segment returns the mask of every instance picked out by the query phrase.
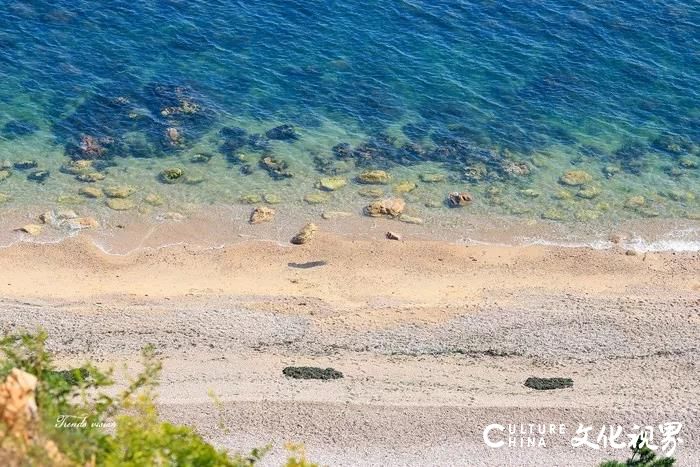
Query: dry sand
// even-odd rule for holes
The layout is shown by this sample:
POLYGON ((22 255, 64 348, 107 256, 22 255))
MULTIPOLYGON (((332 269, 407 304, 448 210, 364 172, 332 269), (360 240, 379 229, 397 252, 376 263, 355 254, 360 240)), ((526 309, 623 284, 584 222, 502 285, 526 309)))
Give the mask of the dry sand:
POLYGON ((698 465, 700 390, 700 256, 696 253, 655 253, 628 255, 623 251, 544 247, 469 246, 427 241, 354 240, 322 233, 303 247, 251 241, 218 249, 196 250, 181 245, 118 256, 107 255, 80 237, 52 245, 18 244, 0 251, 0 329, 4 332, 42 326, 50 332, 50 345, 65 366, 90 358, 109 364, 132 363, 143 345, 154 343, 165 361, 159 400, 163 416, 192 426, 220 446, 242 451, 273 442, 270 465, 280 458, 284 441, 304 442, 311 457, 325 465, 593 465, 608 457, 625 458, 628 452, 570 447, 577 425, 656 424, 670 419, 684 423, 677 455, 683 465, 698 465), (547 448, 488 448, 482 440, 482 429, 490 423, 566 423, 567 435, 546 437, 547 448), (285 365, 333 366, 346 376, 333 381, 292 381, 281 374, 285 365), (539 392, 522 385, 528 376, 572 377, 574 388, 539 392), (289 265, 324 260, 326 265, 304 269, 289 265), (222 405, 213 404, 209 391, 216 393, 222 405))

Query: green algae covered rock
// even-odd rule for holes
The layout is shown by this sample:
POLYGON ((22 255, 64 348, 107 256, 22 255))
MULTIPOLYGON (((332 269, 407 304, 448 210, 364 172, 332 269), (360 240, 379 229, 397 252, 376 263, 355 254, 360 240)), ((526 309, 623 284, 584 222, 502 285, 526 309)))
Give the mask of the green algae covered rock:
POLYGON ((344 177, 340 177, 334 176, 336 177, 325 177, 320 179, 317 185, 320 189, 327 191, 335 191, 341 189, 347 185, 347 181, 344 177))
POLYGON ((588 172, 581 170, 571 170, 566 172, 559 178, 559 182, 564 185, 571 186, 579 186, 584 185, 591 182, 593 178, 588 172))
POLYGON ((641 195, 637 195, 629 197, 625 200, 624 207, 630 209, 636 209, 640 208, 644 206, 646 201, 645 197, 641 195))
POLYGON ((120 186, 116 186, 108 187, 103 190, 105 195, 110 198, 127 198, 133 194, 137 191, 134 187, 127 185, 122 185, 120 186))
POLYGON ((416 189, 417 187, 416 183, 407 180, 403 180, 398 183, 393 187, 393 191, 398 194, 403 194, 408 193, 416 189))
POLYGON ((600 195, 601 189, 595 186, 587 186, 582 188, 577 192, 576 196, 585 199, 592 199, 600 195))
POLYGON ((425 183, 438 183, 443 182, 447 179, 446 175, 437 173, 424 173, 419 175, 420 182, 421 181, 425 183))
POLYGON ((88 198, 101 198, 104 194, 102 190, 100 188, 92 186, 86 186, 88 187, 83 187, 79 189, 79 194, 88 198))
POLYGON ((381 170, 367 170, 358 175, 357 180, 359 183, 368 184, 388 184, 391 178, 390 174, 385 171, 381 170))
POLYGON ((304 201, 309 204, 321 204, 326 202, 330 199, 328 195, 324 193, 318 192, 314 192, 316 193, 311 193, 304 196, 304 201))
POLYGON ((159 178, 162 183, 171 184, 177 183, 183 180, 184 172, 183 168, 177 167, 172 167, 162 170, 159 175, 159 178))
POLYGON ((363 188, 358 191, 358 194, 366 198, 379 198, 383 196, 384 196, 385 192, 380 188, 363 188))
POLYGON ((106 201, 106 204, 110 209, 118 211, 124 211, 132 209, 135 207, 135 203, 131 200, 122 198, 111 198, 106 201))
POLYGON ((154 193, 150 193, 144 197, 144 202, 154 207, 161 206, 165 203, 164 202, 163 198, 159 195, 154 193))

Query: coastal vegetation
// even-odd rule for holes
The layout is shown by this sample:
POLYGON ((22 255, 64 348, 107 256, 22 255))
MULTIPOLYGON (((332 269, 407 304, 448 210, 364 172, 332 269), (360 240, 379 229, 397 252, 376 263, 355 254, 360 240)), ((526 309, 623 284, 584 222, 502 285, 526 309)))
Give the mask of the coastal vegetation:
MULTIPOLYGON (((9 335, 0 341, 0 464, 6 466, 40 465, 45 466, 194 466, 249 467, 255 465, 271 447, 257 448, 246 454, 229 453, 212 446, 191 428, 161 420, 156 409, 154 393, 161 367, 152 347, 143 348, 143 368, 125 387, 115 388, 111 371, 103 371, 90 363, 76 369, 57 370, 46 347, 47 334, 41 332, 37 334, 9 335)), ((302 446, 288 445, 289 457, 284 465, 288 467, 312 467, 316 465, 307 460, 302 446)))

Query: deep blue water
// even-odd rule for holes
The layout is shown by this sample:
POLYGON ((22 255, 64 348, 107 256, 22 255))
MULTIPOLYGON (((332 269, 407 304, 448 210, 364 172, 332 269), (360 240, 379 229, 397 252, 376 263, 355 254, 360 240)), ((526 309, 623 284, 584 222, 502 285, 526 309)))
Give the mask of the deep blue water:
POLYGON ((198 105, 197 115, 181 115, 177 123, 193 142, 218 123, 232 117, 261 122, 284 122, 309 130, 329 122, 362 132, 371 142, 369 152, 349 155, 361 165, 387 167, 437 160, 458 174, 473 160, 494 168, 493 178, 505 177, 492 160, 505 150, 528 162, 539 152, 562 146, 575 166, 578 157, 619 166, 624 173, 639 177, 650 171, 672 171, 682 157, 697 161, 700 139, 700 3, 670 0, 586 1, 555 0, 515 1, 333 1, 265 0, 250 2, 215 0, 109 1, 8 1, 0 11, 0 137, 5 142, 39 133, 72 156, 83 134, 120 141, 110 155, 166 157, 178 149, 163 148, 163 131, 174 123, 158 112, 184 95, 198 105), (136 119, 121 110, 114 98, 122 96, 143 115, 136 119), (385 135, 396 126, 415 146, 406 146, 385 135), (122 137, 131 131, 144 133, 138 144, 122 137))

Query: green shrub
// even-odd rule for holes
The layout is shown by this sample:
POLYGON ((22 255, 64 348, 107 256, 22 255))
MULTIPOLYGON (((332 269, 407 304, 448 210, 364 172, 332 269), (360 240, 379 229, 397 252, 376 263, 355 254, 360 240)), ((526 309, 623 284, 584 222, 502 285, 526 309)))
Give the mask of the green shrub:
POLYGON ((656 458, 656 454, 647 446, 643 442, 642 438, 640 436, 632 449, 632 456, 624 462, 612 461, 607 461, 599 465, 599 467, 672 467, 675 463, 675 459, 670 457, 656 458))
MULTIPOLYGON (((114 385, 111 371, 103 372, 90 363, 73 370, 56 370, 45 347, 47 336, 43 331, 37 334, 12 335, 0 340, 0 351, 4 355, 0 362, 0 384, 15 367, 38 378, 35 396, 39 416, 26 437, 2 436, 0 444, 0 465, 132 466, 137 467, 156 466, 249 467, 255 465, 269 449, 254 449, 249 455, 233 455, 212 446, 190 428, 159 420, 154 401, 154 391, 162 364, 156 359, 152 346, 143 349, 143 370, 117 395, 109 395, 104 390, 114 385), (62 427, 59 421, 80 423, 80 427, 62 427), (104 422, 111 419, 115 422, 113 430, 105 430, 104 422)), ((315 467, 305 457, 300 448, 294 446, 286 467, 315 467)), ((8 431, 0 419, 0 434, 8 431)))

